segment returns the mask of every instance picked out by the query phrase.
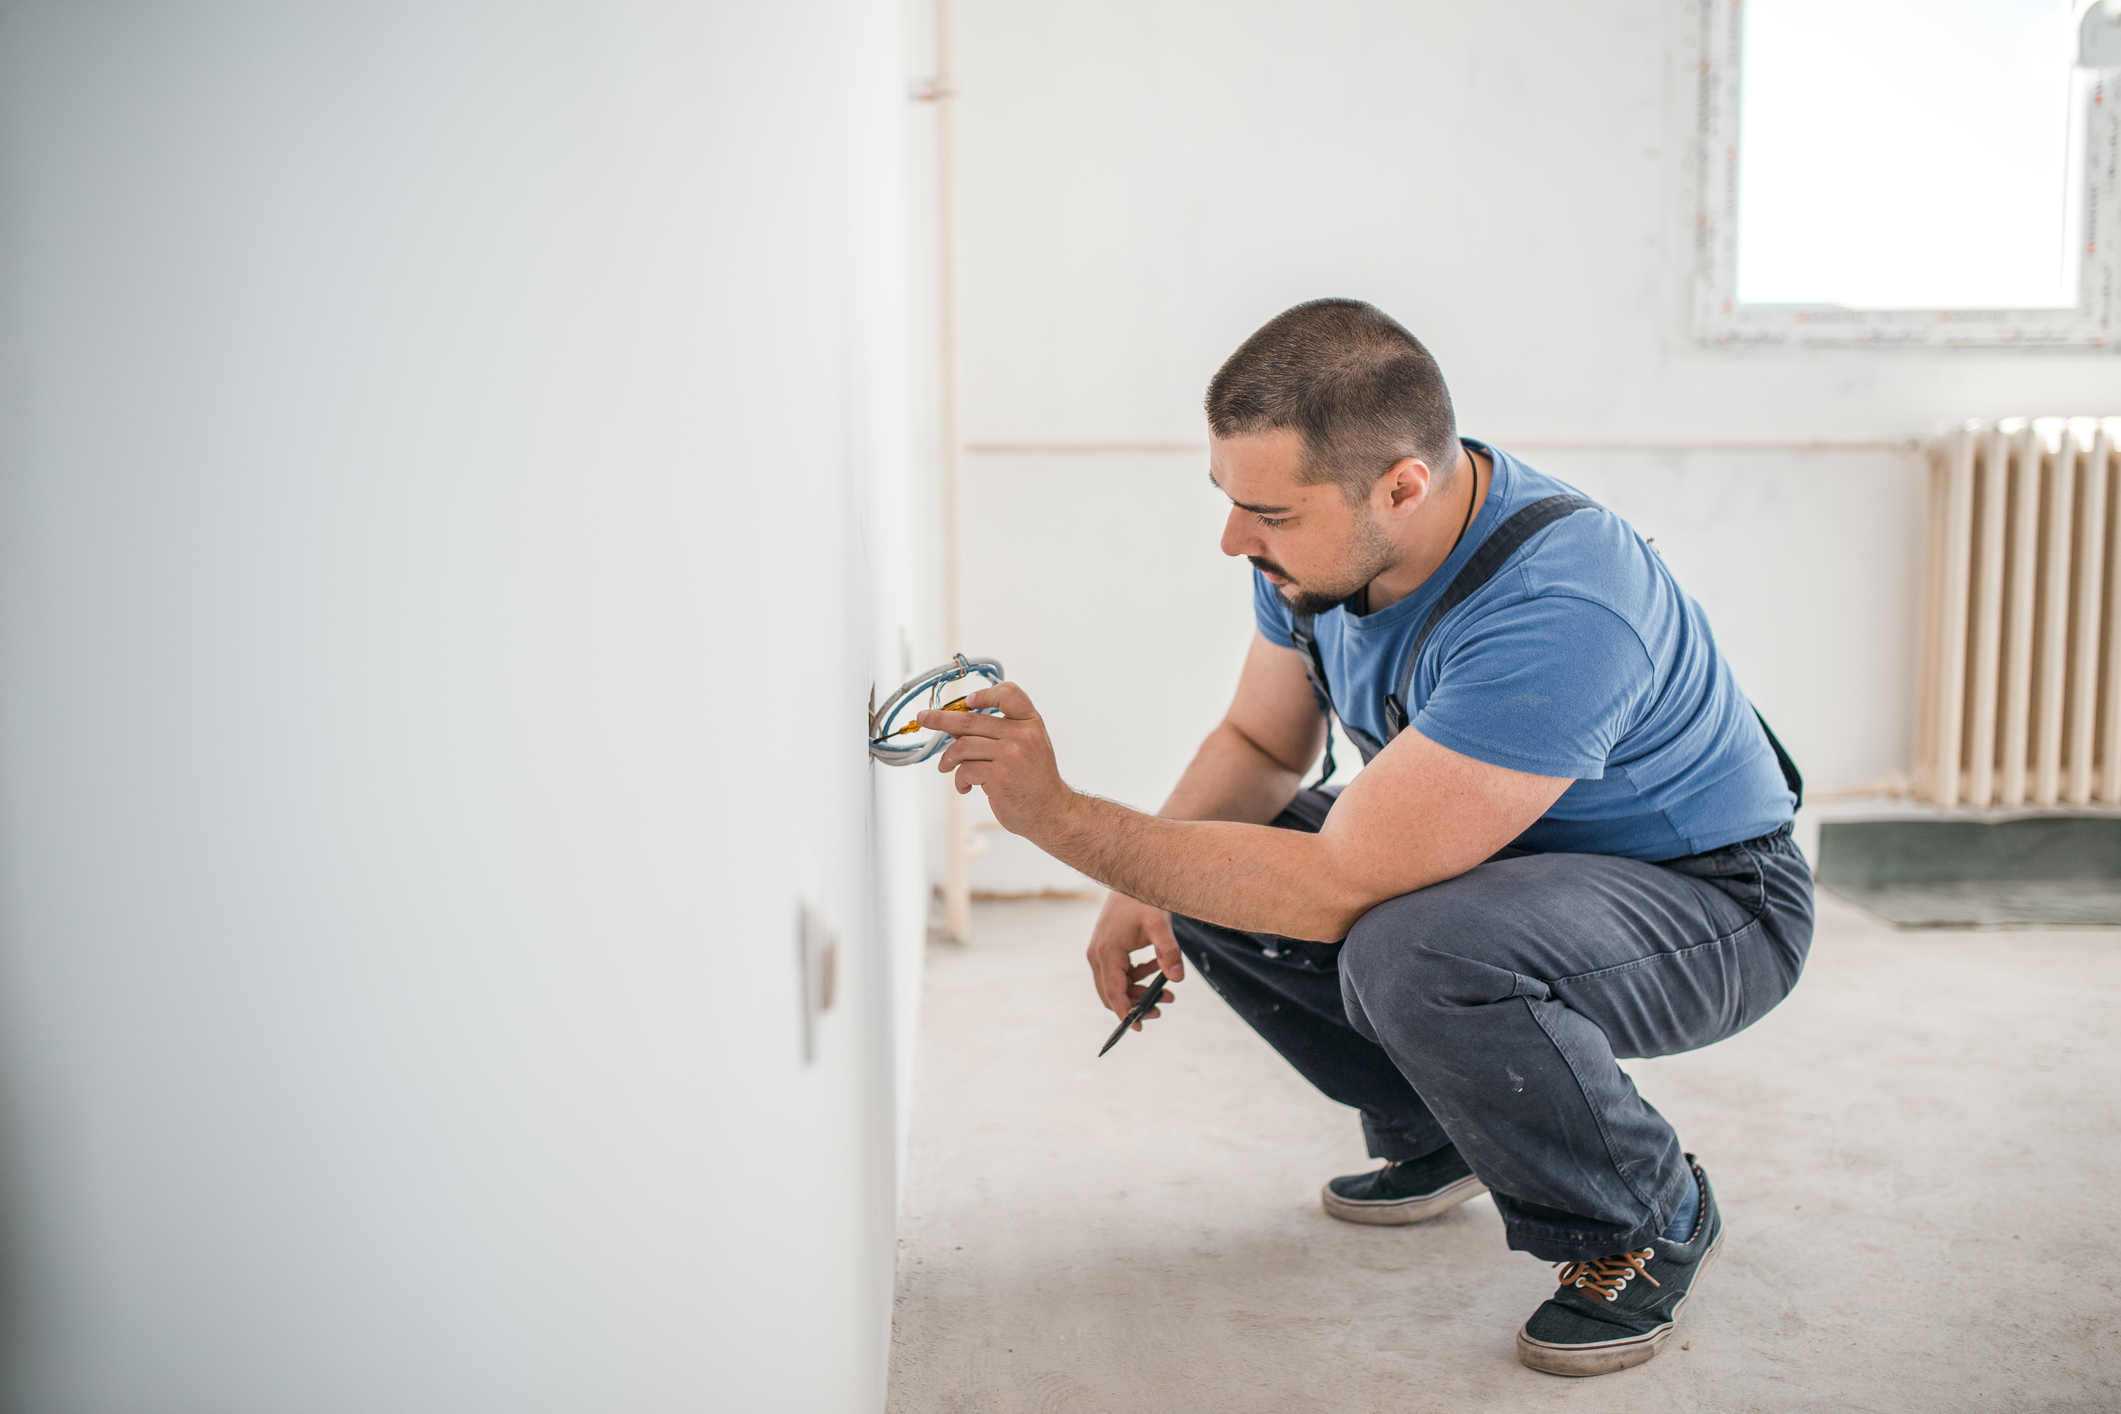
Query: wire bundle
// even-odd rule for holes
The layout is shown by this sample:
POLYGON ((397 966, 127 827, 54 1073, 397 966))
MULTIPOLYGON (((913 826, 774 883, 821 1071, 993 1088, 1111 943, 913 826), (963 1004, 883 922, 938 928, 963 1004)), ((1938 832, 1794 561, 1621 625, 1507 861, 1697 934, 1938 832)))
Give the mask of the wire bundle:
MULTIPOLYGON (((999 684, 1005 676, 1001 662, 990 658, 973 659, 959 653, 948 663, 915 676, 893 693, 871 718, 870 757, 888 765, 903 766, 927 760, 945 750, 951 739, 947 733, 937 732, 925 740, 911 740, 901 745, 898 739, 912 728, 899 719, 913 711, 939 707, 942 687, 976 677, 985 679, 988 684, 999 684)), ((999 716, 997 709, 969 709, 999 716)))

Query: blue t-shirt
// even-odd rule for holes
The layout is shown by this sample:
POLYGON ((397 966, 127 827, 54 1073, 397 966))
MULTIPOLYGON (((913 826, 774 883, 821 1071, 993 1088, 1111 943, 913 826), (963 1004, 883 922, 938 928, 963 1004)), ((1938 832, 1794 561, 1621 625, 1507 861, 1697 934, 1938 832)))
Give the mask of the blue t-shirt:
MULTIPOLYGON (((1681 590, 1660 557, 1618 515, 1599 507, 1561 518, 1530 538, 1483 587, 1444 616, 1424 645, 1407 693, 1410 726, 1432 741, 1480 761, 1539 775, 1576 778, 1546 814, 1514 842, 1531 851, 1597 853, 1658 862, 1766 834, 1793 819, 1794 804, 1767 738, 1714 642, 1702 608, 1681 590)), ((1334 707, 1348 724, 1385 741, 1384 697, 1397 689, 1414 637, 1460 568, 1507 516, 1534 500, 1575 490, 1490 447, 1467 441, 1494 461, 1491 488, 1479 515, 1449 558, 1408 598, 1361 617, 1343 606, 1317 616, 1313 625, 1334 707)), ((1293 648, 1291 611, 1272 585, 1255 573, 1256 621, 1269 641, 1293 648)))

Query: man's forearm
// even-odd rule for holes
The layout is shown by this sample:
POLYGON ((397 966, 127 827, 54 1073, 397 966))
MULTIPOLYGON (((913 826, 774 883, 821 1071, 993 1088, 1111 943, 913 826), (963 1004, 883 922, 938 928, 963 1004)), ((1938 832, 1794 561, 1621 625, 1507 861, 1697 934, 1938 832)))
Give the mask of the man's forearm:
MULTIPOLYGON (((1045 848, 1118 892, 1152 905, 1235 926, 1285 932, 1285 927, 1243 923, 1222 914, 1229 909, 1250 917, 1249 901, 1227 897, 1197 899, 1169 893, 1159 882, 1160 871, 1143 868, 1144 856, 1134 855, 1131 866, 1127 847, 1116 843, 1122 836, 1155 849, 1160 841, 1139 839, 1139 827, 1168 822, 1223 822, 1249 831, 1265 825, 1279 815, 1301 787, 1301 771, 1284 764, 1226 719, 1205 739, 1156 818, 1091 797, 1082 797, 1091 807, 1111 811, 1113 835, 1100 837, 1094 829, 1072 832, 1065 847, 1082 858, 1075 858, 1048 844, 1045 848)), ((1196 846, 1202 843, 1181 833, 1177 843, 1196 846)))
POLYGON ((1053 828, 1033 839, 1041 848, 1106 886, 1157 907, 1233 928, 1327 942, 1338 941, 1376 898, 1338 875, 1331 845, 1320 836, 1241 822, 1176 820, 1150 816, 1096 797, 1079 795, 1053 828))

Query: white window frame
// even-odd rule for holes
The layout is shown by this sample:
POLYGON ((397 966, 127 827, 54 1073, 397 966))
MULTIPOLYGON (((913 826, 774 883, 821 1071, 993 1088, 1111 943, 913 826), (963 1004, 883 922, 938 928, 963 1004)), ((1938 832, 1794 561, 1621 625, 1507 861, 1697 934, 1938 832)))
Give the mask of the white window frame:
POLYGON ((1740 304, 1736 294, 1736 253, 1744 0, 1693 0, 1699 36, 1697 261, 1693 304, 1695 337, 1706 346, 1820 348, 2037 348, 2121 351, 2121 164, 2121 69, 2090 72, 2081 212, 2090 253, 2083 257, 2076 308, 1947 310, 1863 310, 1834 305, 1740 304))

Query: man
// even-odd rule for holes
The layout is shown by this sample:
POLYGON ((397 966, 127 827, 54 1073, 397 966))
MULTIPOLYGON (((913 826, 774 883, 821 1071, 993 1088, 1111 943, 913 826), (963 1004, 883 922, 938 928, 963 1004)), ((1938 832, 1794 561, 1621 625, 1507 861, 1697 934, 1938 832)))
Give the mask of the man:
POLYGON ((961 791, 983 787, 1000 823, 1112 889, 1088 951, 1100 998, 1123 1015, 1158 966, 1175 981, 1189 959, 1242 1018, 1328 1096, 1358 1108, 1376 1171, 1326 1183, 1326 1212, 1355 1223, 1417 1223, 1490 1191, 1511 1246, 1560 1265, 1560 1286, 1518 1332, 1519 1359, 1554 1374, 1597 1375, 1652 1359, 1724 1238, 1708 1176, 1618 1066, 1618 1059, 1684 1052, 1734 1034, 1775 1006, 1798 980, 1812 930, 1811 876, 1790 835, 1800 781, 1720 658, 1703 613, 1623 520, 1497 449, 1459 438, 1442 374, 1421 343, 1377 309, 1353 300, 1318 300, 1286 311, 1241 346, 1209 385, 1210 479, 1231 504, 1221 548, 1254 564, 1257 633, 1231 707, 1155 818, 1069 789, 1028 695, 1006 682, 970 699, 1003 715, 927 712, 919 720, 956 737, 939 761, 961 791), (1328 706, 1369 762, 1342 792, 1300 785, 1330 736, 1328 706))

